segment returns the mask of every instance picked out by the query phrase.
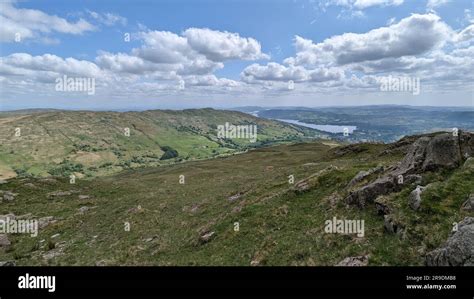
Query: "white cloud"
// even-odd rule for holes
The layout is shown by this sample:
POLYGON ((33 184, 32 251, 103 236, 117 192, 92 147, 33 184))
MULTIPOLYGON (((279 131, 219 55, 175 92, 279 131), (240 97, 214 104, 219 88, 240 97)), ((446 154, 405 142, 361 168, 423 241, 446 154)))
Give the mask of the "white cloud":
POLYGON ((326 6, 334 5, 348 7, 352 9, 353 8, 361 10, 372 7, 377 6, 398 6, 404 3, 404 0, 328 0, 330 1, 326 2, 326 6))
POLYGON ((308 80, 309 76, 307 70, 300 66, 286 66, 273 62, 271 62, 266 65, 253 64, 245 68, 242 72, 241 76, 244 81, 249 83, 257 81, 287 81, 292 80, 296 82, 304 81, 308 80))
MULTIPOLYGON (((142 91, 147 89, 151 92, 171 90, 180 91, 178 82, 182 81, 191 88, 204 88, 211 93, 221 89, 229 90, 242 86, 243 82, 217 77, 212 73, 216 70, 224 67, 224 61, 234 59, 238 60, 257 59, 267 56, 260 51, 260 44, 253 39, 240 37, 239 35, 226 32, 213 32, 205 29, 201 32, 214 40, 208 48, 202 46, 196 41, 189 41, 187 36, 164 31, 153 31, 141 32, 137 35, 139 40, 143 43, 141 47, 132 49, 129 53, 112 53, 104 51, 100 51, 94 62, 69 58, 63 58, 50 54, 35 56, 25 53, 15 53, 0 59, 0 79, 4 82, 8 81, 11 86, 18 86, 22 82, 50 83, 62 75, 88 77, 94 77, 98 83, 120 94, 119 90, 129 92, 132 85, 142 91)), ((192 39, 198 30, 194 28, 186 33, 192 39)))
POLYGON ((88 31, 92 31, 97 28, 82 18, 75 22, 71 22, 63 18, 53 15, 49 15, 39 10, 29 9, 22 9, 15 7, 13 3, 2 1, 0 3, 0 22, 3 26, 0 26, 0 42, 11 42, 15 41, 16 34, 20 35, 22 41, 26 39, 40 38, 45 34, 53 32, 78 35, 88 31))
POLYGON ((249 83, 259 84, 266 90, 276 90, 268 83, 289 81, 300 82, 299 90, 305 89, 306 91, 324 88, 326 91, 339 92, 351 90, 377 91, 379 86, 377 79, 380 76, 394 75, 403 76, 416 76, 421 78, 424 84, 434 87, 441 86, 448 86, 452 89, 455 85, 460 89, 470 88, 466 82, 474 80, 472 70, 474 66, 474 47, 468 48, 457 42, 472 39, 472 25, 457 33, 441 20, 437 15, 431 14, 422 15, 414 14, 396 23, 392 20, 393 24, 386 27, 377 28, 361 34, 347 33, 331 37, 319 43, 296 35, 295 40, 296 56, 285 59, 282 64, 271 62, 265 65, 253 64, 244 69, 241 74, 242 81, 249 83), (452 49, 450 53, 444 53, 448 49, 452 49))
POLYGON ((449 0, 428 0, 427 4, 427 8, 432 9, 446 4, 451 1, 449 0))
POLYGON ((119 24, 123 26, 127 25, 127 20, 126 18, 119 15, 108 12, 106 13, 99 13, 94 11, 90 11, 88 10, 87 12, 92 18, 98 22, 107 26, 112 26, 116 24, 119 24))
POLYGON ((107 53, 99 56, 96 61, 103 67, 108 69, 136 74, 155 71, 167 72, 172 71, 176 74, 184 76, 197 75, 208 75, 224 67, 224 62, 230 60, 254 60, 269 57, 262 53, 260 45, 255 39, 242 37, 234 33, 214 31, 207 29, 190 28, 181 35, 166 31, 154 31, 140 32, 137 36, 143 43, 142 47, 133 49, 130 54, 113 54, 107 53))
POLYGON ((297 50, 297 54, 295 58, 286 59, 286 63, 301 65, 336 64, 341 65, 360 62, 422 54, 442 45, 452 33, 450 27, 440 20, 439 16, 432 14, 421 15, 417 14, 413 14, 397 23, 387 27, 378 28, 362 34, 348 33, 331 37, 320 43, 315 44, 311 41, 298 36, 295 39, 295 45, 297 50))
POLYGON ((457 34, 454 38, 455 41, 459 42, 463 42, 468 41, 474 38, 474 24, 470 25, 457 34))
POLYGON ((269 59, 269 56, 261 52, 261 46, 259 42, 252 38, 245 38, 236 33, 224 32, 212 30, 205 28, 190 28, 183 32, 183 36, 187 38, 188 45, 194 50, 199 53, 202 54, 212 61, 222 61, 234 59, 245 60, 269 59))
POLYGON ((117 54, 106 52, 101 52, 99 56, 96 57, 96 62, 99 66, 103 68, 111 71, 115 73, 126 73, 140 75, 154 72, 158 71, 165 72, 175 72, 177 68, 172 65, 160 65, 148 62, 139 57, 130 55, 123 53, 117 53, 117 54))
POLYGON ((273 62, 266 65, 253 64, 244 69, 241 74, 242 80, 248 83, 252 83, 262 81, 284 81, 305 82, 303 81, 321 82, 335 80, 339 80, 344 77, 344 73, 341 69, 335 68, 320 68, 309 70, 301 66, 294 66, 292 65, 286 66, 273 62))
POLYGON ((214 75, 210 75, 198 76, 193 75, 185 78, 186 85, 197 86, 214 86, 231 87, 235 87, 240 86, 243 84, 240 82, 236 81, 225 78, 218 78, 214 75))
POLYGON ((0 58, 0 73, 4 74, 8 73, 17 75, 24 74, 30 74, 31 71, 36 72, 39 77, 43 73, 53 73, 57 75, 66 75, 92 77, 96 77, 100 76, 101 72, 100 68, 93 63, 85 60, 79 60, 72 58, 68 58, 64 59, 55 55, 47 54, 35 56, 25 53, 15 53, 8 56, 0 58))

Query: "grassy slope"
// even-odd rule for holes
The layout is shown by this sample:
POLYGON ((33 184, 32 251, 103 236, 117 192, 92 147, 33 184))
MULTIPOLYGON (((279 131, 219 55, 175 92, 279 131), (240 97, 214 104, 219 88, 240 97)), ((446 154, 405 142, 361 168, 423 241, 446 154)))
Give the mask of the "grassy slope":
POLYGON ((443 180, 423 196, 422 210, 416 213, 407 208, 407 198, 410 187, 392 195, 391 201, 408 230, 405 238, 383 233, 383 219, 372 209, 362 210, 347 206, 341 201, 331 205, 329 196, 344 197, 346 185, 357 172, 382 164, 387 165, 400 159, 400 154, 378 156, 386 146, 381 144, 359 145, 361 152, 338 156, 330 146, 317 142, 292 145, 282 145, 254 150, 235 156, 123 172, 114 176, 79 181, 71 186, 65 178, 53 183, 40 182, 36 179, 13 180, 0 188, 19 193, 15 201, 0 203, 0 215, 11 211, 17 215, 32 213, 35 217, 52 216, 61 220, 42 230, 37 238, 20 235, 10 236, 12 247, 6 252, 0 253, 0 260, 16 259, 18 265, 58 264, 63 265, 92 265, 96 264, 121 265, 249 265, 253 260, 262 265, 333 265, 348 256, 370 254, 371 265, 415 265, 423 263, 423 253, 440 245, 447 237, 452 222, 461 220, 467 213, 459 209, 461 203, 474 189, 474 169, 473 164, 450 173, 427 175, 425 181, 443 180), (365 219, 366 238, 324 233, 324 221, 333 217, 351 219, 365 219), (316 174, 310 181, 313 189, 304 193, 295 192, 287 181, 291 173, 297 181, 316 174), (58 190, 77 190, 73 195, 48 200, 46 193, 58 190), (201 244, 198 237, 206 231, 215 231, 215 236, 207 243, 201 244), (77 209, 82 206, 93 207, 83 215, 79 215, 77 209), (240 192, 244 194, 236 201, 228 201, 229 197, 240 192), (78 200, 78 194, 89 194, 92 199, 78 200), (124 224, 127 220, 131 225, 130 232, 124 231, 124 224), (234 232, 234 222, 240 222, 240 232, 234 232), (57 257, 47 260, 43 255, 56 253, 57 257), (179 184, 179 175, 185 175, 185 185, 179 184), (139 205, 143 209, 134 211, 139 205), (59 237, 51 238, 59 232, 59 237))
POLYGON ((258 128, 258 142, 250 146, 258 146, 262 143, 286 140, 299 140, 311 131, 280 123, 259 119, 249 115, 233 111, 222 111, 210 109, 192 109, 182 111, 153 110, 151 111, 118 113, 114 112, 63 111, 43 112, 28 114, 12 114, 4 113, 0 115, 0 178, 10 177, 13 169, 19 169, 38 176, 46 176, 51 169, 60 167, 60 163, 65 159, 84 166, 81 174, 88 176, 105 175, 118 172, 129 167, 155 166, 180 160, 209 158, 222 154, 245 150, 250 145, 246 139, 237 139, 230 141, 217 139, 216 127, 227 122, 234 124, 256 124, 258 128), (168 161, 160 161, 163 146, 170 146, 179 152, 179 158, 168 161), (21 137, 14 137, 15 128, 21 128, 21 137), (130 137, 125 137, 124 128, 130 128, 130 137))

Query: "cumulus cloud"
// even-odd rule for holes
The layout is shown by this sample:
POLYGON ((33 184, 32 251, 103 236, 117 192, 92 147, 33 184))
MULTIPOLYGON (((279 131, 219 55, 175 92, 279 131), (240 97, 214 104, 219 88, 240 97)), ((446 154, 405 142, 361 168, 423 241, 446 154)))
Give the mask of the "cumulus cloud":
POLYGON ((272 62, 264 65, 253 64, 244 69, 241 75, 243 82, 252 83, 262 81, 284 81, 305 82, 303 81, 321 82, 341 79, 344 75, 344 73, 341 69, 333 68, 320 68, 309 70, 301 66, 297 66, 291 65, 287 66, 272 62))
POLYGON ((331 63, 342 65, 366 61, 372 61, 387 58, 392 58, 422 54, 442 45, 452 33, 450 27, 440 20, 439 16, 432 14, 421 15, 417 14, 413 14, 397 23, 387 27, 383 27, 361 34, 347 33, 329 38, 320 43, 315 44, 311 41, 298 36, 295 38, 295 44, 297 51, 296 57, 286 60, 286 63, 300 65, 312 65, 324 63, 331 63))
POLYGON ((182 35, 166 31, 153 31, 139 32, 136 37, 144 43, 141 47, 132 49, 131 54, 120 54, 102 53, 96 60, 99 65, 110 70, 135 74, 154 72, 173 72, 178 76, 208 75, 224 67, 224 62, 230 60, 255 60, 269 57, 261 51, 261 46, 255 39, 241 37, 235 33, 223 32, 206 29, 191 28, 184 31, 182 35))
POLYGON ((36 72, 39 77, 43 73, 51 73, 57 75, 66 75, 92 77, 96 77, 100 76, 101 71, 99 67, 93 63, 85 60, 79 60, 72 58, 68 58, 64 59, 55 55, 47 54, 35 56, 25 53, 16 53, 0 58, 0 74, 12 74, 16 75, 27 74, 31 74, 31 72, 36 72))
POLYGON ((82 18, 75 22, 71 22, 63 18, 53 15, 49 15, 39 10, 29 9, 22 9, 15 7, 14 3, 6 1, 0 1, 0 22, 3 26, 0 26, 0 42, 13 42, 18 35, 22 40, 29 39, 40 38, 45 34, 55 32, 78 35, 88 31, 92 31, 97 28, 82 18))
POLYGON ((346 89, 377 90, 379 76, 395 75, 402 76, 416 76, 422 78, 425 83, 445 85, 450 80, 464 82, 474 77, 469 70, 474 67, 474 51, 470 48, 462 47, 458 42, 472 39, 472 25, 456 33, 435 14, 414 14, 395 23, 363 33, 347 33, 331 37, 319 43, 296 35, 294 44, 297 55, 285 59, 282 64, 271 62, 265 65, 253 64, 244 69, 241 74, 241 79, 248 83, 259 83, 265 87, 270 82, 282 82, 291 80, 295 82, 302 82, 307 86, 324 87, 342 90, 346 89), (451 49, 450 53, 446 53, 446 49, 451 49))
POLYGON ((287 81, 291 80, 297 82, 308 80, 308 75, 307 70, 302 67, 298 66, 286 66, 273 62, 266 65, 253 64, 244 69, 241 75, 242 79, 246 82, 265 81, 287 81))
POLYGON ((196 86, 214 86, 231 87, 235 87, 240 86, 243 84, 240 82, 236 81, 225 78, 218 78, 214 75, 210 75, 198 76, 193 75, 193 76, 186 77, 184 81, 187 85, 196 86))
POLYGON ((115 86, 114 91, 126 81, 128 90, 131 86, 136 86, 142 89, 161 90, 180 90, 178 82, 182 82, 187 86, 231 89, 232 88, 242 86, 243 82, 217 77, 213 74, 216 70, 224 67, 224 62, 230 60, 253 60, 267 57, 261 50, 260 44, 255 39, 240 37, 238 34, 193 28, 180 35, 165 31, 151 31, 141 32, 136 35, 142 43, 140 47, 132 49, 129 53, 113 53, 105 51, 100 51, 94 62, 69 58, 63 58, 50 54, 35 56, 25 53, 17 53, 1 58, 0 63, 0 79, 9 78, 9 82, 32 81, 50 83, 61 75, 88 77, 94 77, 99 82, 110 87, 115 86), (201 43, 199 35, 206 40, 207 47, 201 43))
POLYGON ((261 46, 259 42, 252 38, 245 38, 236 33, 224 32, 212 30, 205 28, 188 28, 183 34, 187 39, 188 44, 192 49, 201 54, 214 61, 222 61, 234 59, 249 60, 268 59, 269 56, 261 52, 261 46))
POLYGON ((115 73, 127 73, 139 75, 158 71, 167 72, 172 72, 177 70, 171 65, 159 65, 152 63, 146 61, 139 57, 130 55, 123 53, 117 53, 117 54, 106 52, 102 52, 95 60, 98 65, 104 69, 110 70, 115 73))
POLYGON ((463 42, 468 41, 474 38, 474 24, 472 24, 464 29, 455 36, 454 40, 458 42, 463 42))
POLYGON ((138 34, 139 38, 144 41, 144 45, 139 49, 134 49, 133 54, 155 63, 178 63, 183 62, 195 54, 189 46, 186 39, 174 33, 165 31, 149 31, 147 32, 142 32, 138 34))

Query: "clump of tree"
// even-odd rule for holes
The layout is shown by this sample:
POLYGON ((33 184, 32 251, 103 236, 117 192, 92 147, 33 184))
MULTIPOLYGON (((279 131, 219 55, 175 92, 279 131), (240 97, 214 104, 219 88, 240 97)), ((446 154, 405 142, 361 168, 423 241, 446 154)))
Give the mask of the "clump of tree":
POLYGON ((24 166, 21 168, 13 168, 13 169, 17 175, 17 177, 22 178, 30 177, 33 175, 28 172, 26 167, 24 166))
POLYGON ((160 160, 165 160, 175 158, 179 156, 178 152, 176 150, 169 146, 164 146, 160 148, 164 151, 163 155, 161 156, 160 160))
POLYGON ((48 171, 48 173, 54 176, 68 176, 75 172, 79 172, 82 173, 84 169, 83 165, 79 163, 74 163, 68 160, 63 160, 58 166, 48 171))

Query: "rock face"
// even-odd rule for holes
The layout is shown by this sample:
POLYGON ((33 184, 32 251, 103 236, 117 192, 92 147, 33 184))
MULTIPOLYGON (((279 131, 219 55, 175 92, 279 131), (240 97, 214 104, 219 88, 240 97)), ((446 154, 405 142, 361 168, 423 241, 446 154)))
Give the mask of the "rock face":
POLYGON ((372 169, 370 169, 366 171, 361 171, 349 182, 348 187, 354 186, 356 184, 360 182, 369 176, 373 174, 375 174, 383 172, 384 169, 383 166, 379 166, 372 169))
POLYGON ((440 133, 419 137, 409 146, 406 154, 402 161, 397 165, 391 167, 387 173, 383 176, 365 186, 351 192, 346 199, 347 203, 356 205, 362 208, 369 203, 373 203, 378 196, 400 191, 406 185, 421 182, 421 174, 427 171, 433 171, 441 169, 451 169, 461 166, 466 158, 474 154, 474 134, 460 131, 456 137, 451 133, 440 133))
POLYGON ((436 170, 440 168, 445 168, 450 169, 455 168, 460 166, 463 161, 463 157, 460 148, 460 142, 458 136, 453 136, 453 134, 442 134, 434 137, 429 141, 426 147, 425 152, 425 158, 422 165, 422 171, 436 170))
POLYGON ((467 132, 462 131, 459 136, 459 141, 461 153, 464 158, 474 157, 474 134, 471 134, 467 132))
POLYGON ((425 258, 425 262, 427 266, 474 266, 474 217, 467 217, 458 224, 458 230, 454 232, 453 231, 443 247, 439 248, 428 253, 425 258))
POLYGON ((343 260, 336 265, 337 266, 367 266, 368 264, 369 259, 367 255, 364 256, 348 257, 343 260))
POLYGON ((410 194, 408 200, 409 205, 411 209, 416 210, 414 211, 418 210, 421 204, 421 195, 423 191, 424 191, 426 187, 420 186, 418 185, 410 194))
POLYGON ((401 190, 401 185, 399 185, 396 177, 390 176, 385 176, 387 177, 380 178, 373 182, 365 186, 350 193, 346 200, 349 204, 355 204, 361 208, 363 208, 369 203, 373 203, 378 196, 387 194, 401 190))

